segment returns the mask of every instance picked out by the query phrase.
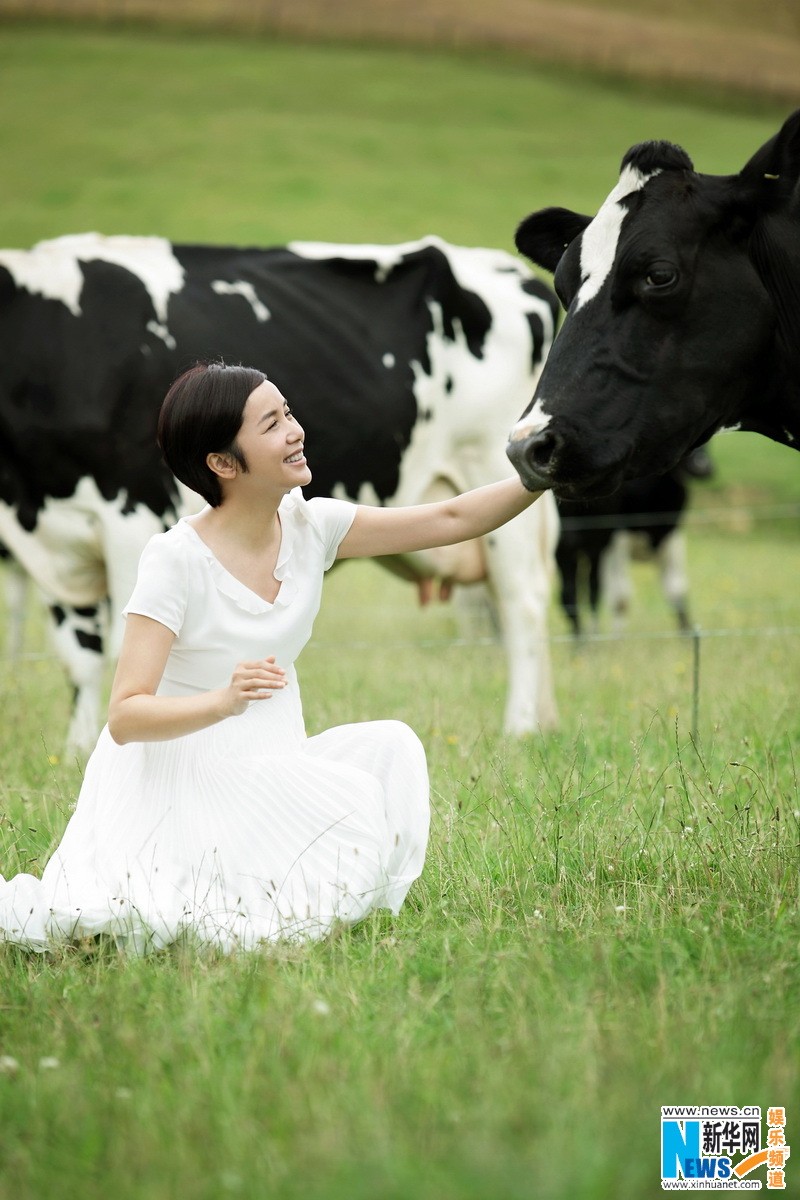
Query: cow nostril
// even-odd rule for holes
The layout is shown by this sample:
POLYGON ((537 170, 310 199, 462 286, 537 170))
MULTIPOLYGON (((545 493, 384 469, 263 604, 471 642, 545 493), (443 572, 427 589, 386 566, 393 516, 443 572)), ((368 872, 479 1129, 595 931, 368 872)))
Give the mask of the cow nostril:
POLYGON ((527 440, 525 448, 525 457, 532 466, 541 470, 549 468, 552 464, 559 446, 559 440, 553 432, 546 430, 533 435, 527 440))

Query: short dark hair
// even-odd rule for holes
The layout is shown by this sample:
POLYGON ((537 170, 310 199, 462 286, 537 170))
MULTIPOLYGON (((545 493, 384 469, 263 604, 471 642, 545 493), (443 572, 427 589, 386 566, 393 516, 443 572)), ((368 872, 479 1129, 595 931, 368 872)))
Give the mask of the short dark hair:
POLYGON ((160 409, 157 438, 167 466, 182 483, 202 496, 214 508, 222 503, 220 480, 207 465, 206 457, 214 452, 231 454, 246 473, 247 463, 235 440, 242 425, 244 407, 249 396, 267 377, 260 370, 219 362, 197 364, 180 375, 170 387, 160 409))

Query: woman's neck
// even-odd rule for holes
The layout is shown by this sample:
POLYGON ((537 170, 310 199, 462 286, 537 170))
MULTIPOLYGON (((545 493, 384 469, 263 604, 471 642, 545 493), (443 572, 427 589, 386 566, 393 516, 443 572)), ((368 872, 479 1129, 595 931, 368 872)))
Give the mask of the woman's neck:
POLYGON ((198 530, 205 535, 222 540, 228 545, 235 545, 243 549, 258 552, 270 545, 274 538, 280 536, 280 524, 277 516, 280 498, 260 498, 255 503, 253 497, 236 496, 224 498, 219 506, 206 509, 193 522, 198 530))

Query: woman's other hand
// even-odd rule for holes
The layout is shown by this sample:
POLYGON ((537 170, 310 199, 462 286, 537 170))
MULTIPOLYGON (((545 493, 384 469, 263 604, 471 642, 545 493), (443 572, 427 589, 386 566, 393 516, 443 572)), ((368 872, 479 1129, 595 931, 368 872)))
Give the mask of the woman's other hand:
POLYGON ((275 664, 275 656, 269 656, 263 660, 241 662, 235 668, 226 692, 230 715, 238 715, 244 712, 251 702, 271 698, 274 692, 286 686, 285 670, 275 664))

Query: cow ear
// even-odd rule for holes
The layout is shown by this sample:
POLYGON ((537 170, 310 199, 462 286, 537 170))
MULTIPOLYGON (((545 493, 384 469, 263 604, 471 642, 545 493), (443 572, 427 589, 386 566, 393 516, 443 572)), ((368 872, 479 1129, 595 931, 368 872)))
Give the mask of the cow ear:
POLYGON ((554 272, 566 249, 573 240, 580 235, 591 222, 592 218, 561 208, 554 207, 538 211, 530 215, 521 222, 516 232, 515 243, 519 251, 537 265, 550 272, 554 272))
POLYGON ((745 193, 762 204, 770 199, 777 203, 787 200, 796 190, 800 176, 800 110, 796 110, 786 121, 778 132, 756 152, 739 174, 736 181, 745 193))

